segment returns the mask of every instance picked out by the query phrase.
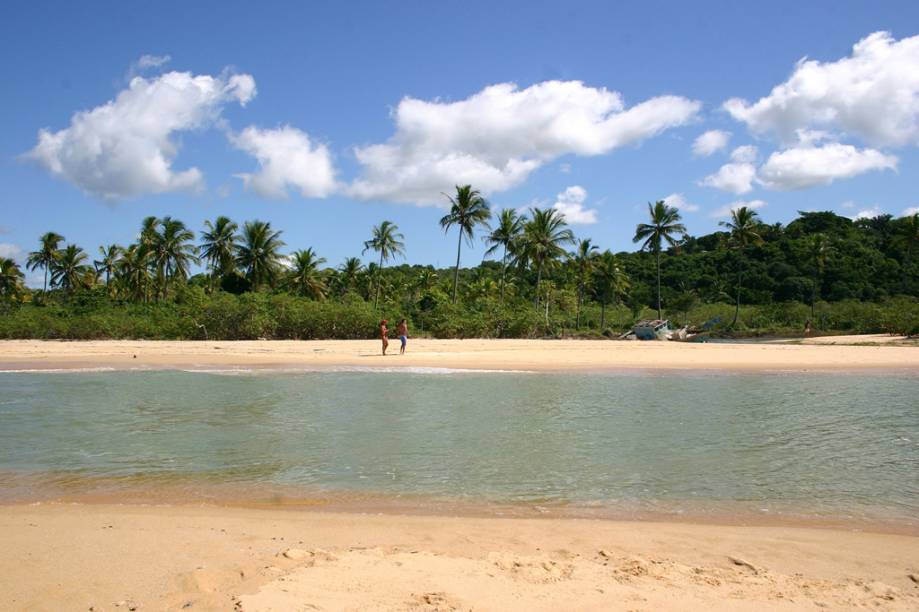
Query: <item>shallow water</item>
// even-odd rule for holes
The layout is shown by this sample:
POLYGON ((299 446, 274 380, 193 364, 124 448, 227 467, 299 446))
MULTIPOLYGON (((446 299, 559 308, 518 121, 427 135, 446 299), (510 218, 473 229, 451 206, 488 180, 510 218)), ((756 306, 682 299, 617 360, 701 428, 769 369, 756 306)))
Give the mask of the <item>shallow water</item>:
POLYGON ((0 497, 7 499, 30 499, 181 486, 184 495, 205 498, 210 486, 251 498, 273 489, 295 496, 371 495, 554 507, 608 509, 614 514, 664 513, 718 516, 733 512, 915 524, 919 515, 919 379, 913 374, 811 374, 680 373, 562 374, 358 370, 319 372, 183 371, 48 373, 0 373, 0 497))

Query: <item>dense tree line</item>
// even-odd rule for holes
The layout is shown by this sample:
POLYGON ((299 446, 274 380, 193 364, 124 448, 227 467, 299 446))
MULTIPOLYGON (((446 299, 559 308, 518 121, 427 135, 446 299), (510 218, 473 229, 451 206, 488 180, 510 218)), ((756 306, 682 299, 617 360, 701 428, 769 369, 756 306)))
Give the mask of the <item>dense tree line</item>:
MULTIPOLYGON (((450 271, 395 263, 406 251, 406 238, 390 220, 373 227, 361 253, 372 255, 368 264, 353 256, 333 269, 311 248, 287 251, 282 231, 261 220, 239 224, 223 216, 207 222, 198 235, 175 218, 144 218, 135 244, 99 246, 96 258, 54 231, 44 234, 24 265, 43 276, 41 290, 23 287, 23 272, 14 260, 0 259, 0 295, 5 304, 5 336, 23 336, 11 319, 33 321, 89 309, 140 313, 181 311, 193 326, 172 332, 175 337, 246 337, 256 333, 278 337, 278 325, 287 330, 280 337, 360 337, 377 316, 408 317, 416 327, 440 335, 518 336, 569 333, 616 333, 638 317, 665 316, 690 324, 714 323, 722 332, 741 332, 750 328, 803 329, 805 318, 814 328, 841 329, 832 312, 851 309, 851 303, 873 304, 889 313, 886 318, 867 315, 879 328, 909 330, 916 317, 919 282, 919 215, 852 220, 828 212, 804 213, 787 225, 762 223, 754 210, 735 209, 721 231, 698 237, 687 235, 678 210, 659 201, 649 205, 648 220, 635 228, 636 252, 600 252, 589 238, 578 240, 558 210, 534 208, 522 214, 506 209, 494 216, 486 200, 472 186, 458 186, 439 225, 448 234, 456 230, 456 263, 450 271), (217 319, 208 319, 208 309, 230 308, 262 310, 271 324, 255 325, 243 334, 223 330, 217 319), (334 331, 299 332, 278 322, 281 307, 323 314, 334 331), (480 238, 488 245, 487 256, 499 257, 472 267, 462 267, 462 246, 480 238), (773 317, 757 321, 752 312, 781 312, 780 304, 797 318, 773 317), (336 318, 351 321, 355 329, 336 326, 336 318), (205 271, 192 274, 198 264, 205 271)), ((107 335, 132 335, 129 326, 107 335)))

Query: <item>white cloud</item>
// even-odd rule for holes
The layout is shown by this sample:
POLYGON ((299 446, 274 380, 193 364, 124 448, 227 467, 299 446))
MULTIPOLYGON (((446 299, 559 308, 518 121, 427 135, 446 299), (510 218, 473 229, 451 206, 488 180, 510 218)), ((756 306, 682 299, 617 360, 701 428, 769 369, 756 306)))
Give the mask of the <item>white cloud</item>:
POLYGON ((0 257, 4 258, 8 258, 17 259, 23 252, 21 248, 18 245, 9 243, 0 243, 0 257))
POLYGON ((171 166, 180 146, 172 139, 175 133, 207 127, 217 119, 223 106, 234 101, 244 105, 255 96, 255 80, 248 74, 216 77, 185 72, 170 72, 151 79, 135 77, 115 99, 93 109, 74 113, 69 127, 58 131, 40 130, 37 145, 24 156, 40 163, 54 176, 68 181, 86 192, 107 200, 121 200, 152 193, 201 190, 204 177, 196 167, 175 171, 171 166))
POLYGON ((169 54, 161 56, 146 54, 140 57, 136 64, 137 68, 144 69, 157 68, 167 63, 171 60, 171 56, 169 54))
POLYGON ((547 81, 521 89, 511 82, 492 85, 466 99, 455 102, 428 101, 405 97, 394 111, 396 133, 385 143, 358 147, 354 152, 363 169, 361 175, 349 186, 348 193, 358 198, 422 204, 444 205, 443 191, 449 191, 456 184, 470 183, 486 193, 505 190, 520 184, 538 167, 564 154, 599 155, 653 136, 669 128, 685 124, 697 116, 701 103, 676 96, 655 97, 626 109, 620 93, 602 88, 589 87, 578 81, 547 81))
POLYGON ((841 208, 847 210, 851 210, 855 208, 856 206, 855 202, 849 200, 847 201, 846 201, 841 204, 841 208))
POLYGON ((681 193, 672 193, 663 199, 664 203, 683 211, 690 212, 695 212, 699 210, 699 206, 695 204, 688 202, 681 193))
POLYGON ((717 209, 711 213, 710 217, 725 217, 730 216, 732 212, 740 208, 745 207, 749 209, 754 210, 764 207, 768 204, 765 201, 756 199, 748 201, 738 200, 717 209))
POLYGON ((773 88, 770 94, 753 103, 737 98, 726 101, 724 107, 734 118, 745 123, 755 133, 775 132, 784 143, 794 142, 798 129, 814 127, 832 127, 854 135, 876 146, 895 146, 919 143, 919 36, 896 40, 887 32, 875 32, 855 44, 851 55, 834 62, 821 62, 804 58, 798 62, 792 75, 787 81, 773 88))
POLYGON ((736 194, 741 194, 749 192, 753 189, 752 183, 756 175, 756 169, 752 163, 736 163, 732 162, 724 165, 715 173, 704 178, 699 184, 703 186, 711 187, 736 194))
POLYGON ((706 157, 726 147, 731 137, 731 133, 720 130, 710 130, 705 132, 696 138, 692 146, 693 154, 698 157, 706 157))
POLYGON ((564 215, 567 222, 573 225, 581 225, 594 224, 598 222, 596 209, 585 209, 584 206, 587 196, 587 192, 583 187, 575 185, 567 187, 563 192, 559 193, 553 207, 564 215))
POLYGON ((773 153, 759 169, 759 180, 768 188, 778 190, 795 190, 829 184, 838 178, 849 178, 868 171, 889 169, 896 170, 898 160, 895 156, 887 155, 873 149, 858 149, 853 146, 836 143, 831 143, 821 146, 804 146, 773 153))
POLYGON ((260 168, 258 172, 238 174, 247 189, 251 189, 264 198, 287 198, 289 186, 298 189, 303 197, 326 197, 336 189, 335 172, 330 152, 324 144, 313 144, 305 132, 287 125, 276 129, 260 129, 250 125, 237 135, 230 135, 233 145, 257 158, 260 168))
POLYGON ((854 220, 867 219, 871 219, 879 216, 884 214, 882 210, 879 205, 875 204, 870 208, 861 210, 854 214, 849 217, 854 220))
POLYGON ((900 217, 907 217, 919 214, 919 206, 914 207, 910 207, 903 210, 900 217))
POLYGON ((731 161, 739 163, 752 163, 756 161, 758 157, 758 150, 756 146, 752 145, 745 145, 735 148, 732 152, 730 156, 731 161))
POLYGON ((570 173, 571 169, 571 164, 569 163, 561 163, 559 167, 560 172, 567 174, 570 173))
POLYGON ((171 61, 171 56, 167 54, 161 56, 146 54, 131 64, 124 80, 128 83, 139 74, 159 68, 164 66, 171 61))

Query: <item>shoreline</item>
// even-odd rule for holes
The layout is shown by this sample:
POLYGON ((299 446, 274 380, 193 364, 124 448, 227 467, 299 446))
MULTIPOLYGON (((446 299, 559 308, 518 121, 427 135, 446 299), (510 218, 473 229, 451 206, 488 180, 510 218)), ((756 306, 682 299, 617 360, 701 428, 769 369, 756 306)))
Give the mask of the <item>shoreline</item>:
POLYGON ((403 493, 353 489, 310 489, 297 486, 241 482, 227 483, 197 481, 178 484, 128 482, 124 479, 95 477, 76 478, 63 474, 45 481, 33 474, 0 474, 0 506, 161 507, 183 507, 301 513, 333 513, 345 515, 364 515, 545 520, 588 520, 624 523, 664 522, 677 524, 694 525, 833 530, 919 537, 919 522, 908 512, 893 513, 889 507, 859 507, 856 512, 827 507, 805 506, 788 502, 681 499, 636 500, 626 501, 535 499, 524 500, 442 496, 419 493, 403 493))
POLYGON ((455 370, 563 372, 585 372, 683 370, 804 372, 809 371, 848 372, 919 371, 919 347, 821 343, 721 343, 631 342, 603 340, 448 340, 411 339, 406 355, 380 355, 377 340, 284 341, 68 341, 0 340, 0 371, 103 369, 128 370, 189 369, 193 370, 247 368, 257 369, 310 368, 398 369, 407 368, 455 370))
POLYGON ((0 606, 9 609, 239 609, 247 612, 292 609, 558 609, 577 601, 582 608, 718 610, 797 609, 914 609, 919 602, 919 587, 912 577, 919 571, 919 539, 911 536, 796 527, 736 526, 562 518, 493 518, 363 514, 193 506, 59 505, 0 505, 0 535, 7 544, 0 553, 0 570, 7 585, 0 597, 0 606))

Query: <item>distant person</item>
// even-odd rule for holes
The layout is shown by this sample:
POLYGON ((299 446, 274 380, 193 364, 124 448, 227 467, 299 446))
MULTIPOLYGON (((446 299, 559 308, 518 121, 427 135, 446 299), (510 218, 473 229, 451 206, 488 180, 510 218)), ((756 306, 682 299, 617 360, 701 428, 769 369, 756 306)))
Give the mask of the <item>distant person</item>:
POLYGON ((400 354, 404 354, 406 349, 408 330, 406 318, 402 318, 397 328, 397 334, 399 338, 401 343, 400 354))
POLYGON ((383 319, 380 323, 380 331, 382 343, 382 353, 385 357, 388 346, 388 336, 389 330, 387 326, 389 320, 383 319))

